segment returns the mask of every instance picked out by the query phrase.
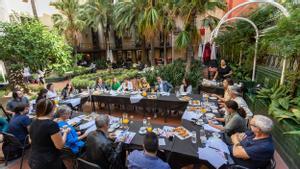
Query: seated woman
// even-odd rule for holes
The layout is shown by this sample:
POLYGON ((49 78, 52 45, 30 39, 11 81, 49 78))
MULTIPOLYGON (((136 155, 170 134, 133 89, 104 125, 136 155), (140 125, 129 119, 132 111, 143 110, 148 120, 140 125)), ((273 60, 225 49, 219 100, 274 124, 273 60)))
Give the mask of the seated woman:
MULTIPOLYGON (((209 125, 220 130, 225 132, 226 134, 225 136, 229 136, 229 137, 233 134, 234 134, 238 132, 245 132, 246 128, 246 119, 245 121, 246 113, 241 109, 239 109, 238 104, 234 101, 230 100, 230 101, 225 102, 225 108, 228 113, 224 118, 216 118, 214 119, 221 122, 225 122, 225 126, 217 125, 213 124, 210 120, 209 123, 209 125)), ((225 139, 229 142, 231 141, 227 138, 225 139)))
POLYGON ((133 86, 131 80, 130 82, 128 78, 125 78, 123 82, 119 88, 118 91, 132 91, 133 90, 133 86))
POLYGON ((63 89, 61 93, 62 98, 65 99, 72 96, 73 95, 79 94, 78 93, 78 92, 73 86, 71 82, 67 83, 65 87, 63 89))
POLYGON ((96 90, 108 90, 108 86, 104 83, 102 78, 98 77, 97 76, 96 82, 94 88, 96 90))
POLYGON ((142 79, 141 77, 141 82, 139 84, 139 89, 142 91, 146 91, 146 92, 150 90, 150 86, 145 77, 143 77, 142 79))
POLYGON ((79 153, 81 148, 84 146, 84 142, 82 141, 80 141, 88 135, 84 134, 83 134, 79 136, 80 132, 78 134, 76 131, 73 127, 66 122, 66 120, 70 118, 71 112, 71 110, 68 106, 64 105, 63 105, 58 108, 57 113, 59 115, 58 124, 59 128, 64 128, 64 126, 68 126, 66 127, 70 128, 70 132, 67 135, 65 146, 71 149, 71 151, 75 154, 79 153))
POLYGON ((225 78, 223 82, 224 92, 224 97, 219 96, 219 95, 213 94, 211 95, 217 97, 221 103, 231 100, 231 96, 229 86, 232 86, 234 84, 232 79, 228 78, 226 78, 226 80, 225 78))
POLYGON ((41 169, 45 168, 50 169, 64 169, 66 168, 60 156, 60 152, 59 150, 63 148, 66 140, 67 135, 70 129, 64 129, 61 131, 57 123, 52 120, 55 106, 54 102, 48 99, 41 99, 37 104, 36 113, 37 117, 32 123, 29 130, 31 143, 31 151, 29 159, 29 165, 31 169, 41 169))
POLYGON ((139 85, 141 80, 140 77, 134 77, 129 81, 131 81, 133 88, 134 91, 136 91, 140 89, 139 85))
POLYGON ((40 100, 45 99, 46 99, 48 90, 46 89, 41 89, 38 94, 36 101, 37 104, 40 100))
POLYGON ((57 97, 57 93, 54 87, 54 84, 53 83, 49 83, 48 85, 47 83, 46 89, 48 90, 47 94, 47 98, 51 99, 55 99, 57 97))
POLYGON ((31 125, 31 120, 26 114, 28 113, 29 109, 29 105, 27 104, 20 104, 14 109, 15 114, 11 120, 10 120, 7 132, 13 134, 20 142, 22 145, 25 141, 25 139, 28 134, 30 123, 31 125))
POLYGON ((221 64, 220 66, 215 74, 214 78, 212 79, 216 80, 217 78, 223 80, 226 78, 230 78, 232 74, 233 73, 231 68, 229 68, 231 67, 227 65, 225 60, 223 59, 221 60, 221 64))
POLYGON ((184 78, 182 81, 182 85, 180 87, 179 92, 181 93, 192 94, 192 86, 189 81, 188 79, 184 78))
POLYGON ((7 132, 8 128, 8 123, 6 119, 7 118, 1 117, 0 118, 0 132, 7 132))
POLYGON ((274 154, 274 144, 272 140, 271 132, 273 125, 273 123, 271 119, 265 116, 261 115, 255 115, 250 122, 251 131, 247 131, 246 133, 237 133, 231 136, 231 139, 234 146, 230 146, 231 156, 232 154, 234 162, 237 164, 250 169, 266 168, 272 158, 274 154))
POLYGON ((116 91, 120 88, 120 84, 118 80, 116 80, 118 79, 114 77, 112 81, 111 88, 112 90, 116 91))

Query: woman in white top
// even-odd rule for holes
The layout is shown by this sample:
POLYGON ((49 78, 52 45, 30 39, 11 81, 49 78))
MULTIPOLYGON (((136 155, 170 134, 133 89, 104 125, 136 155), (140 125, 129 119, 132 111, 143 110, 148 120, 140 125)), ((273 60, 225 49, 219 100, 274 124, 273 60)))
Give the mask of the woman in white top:
POLYGON ((57 96, 57 94, 54 87, 53 83, 49 83, 49 85, 48 83, 46 87, 48 91, 47 94, 47 98, 52 99, 56 98, 57 96))
POLYGON ((180 87, 179 92, 181 93, 192 94, 192 86, 189 81, 188 79, 184 78, 182 81, 182 85, 180 87))
POLYGON ((125 78, 123 82, 119 88, 118 91, 132 91, 133 89, 133 85, 131 81, 127 78, 125 78))
POLYGON ((223 80, 224 93, 224 97, 218 96, 220 95, 213 94, 211 95, 218 98, 221 103, 223 103, 227 101, 231 100, 231 98, 229 86, 232 86, 234 84, 232 79, 228 78, 227 78, 223 80))

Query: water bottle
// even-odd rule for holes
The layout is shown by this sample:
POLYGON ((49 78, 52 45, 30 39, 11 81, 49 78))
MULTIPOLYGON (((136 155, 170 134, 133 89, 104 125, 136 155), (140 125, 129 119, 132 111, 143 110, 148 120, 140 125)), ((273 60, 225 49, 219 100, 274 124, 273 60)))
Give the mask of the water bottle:
POLYGON ((145 117, 143 120, 143 127, 146 127, 147 125, 147 119, 145 117))
POLYGON ((206 134, 204 129, 201 129, 200 132, 200 138, 201 142, 203 145, 206 144, 207 140, 206 134))
POLYGON ((196 131, 192 131, 191 135, 192 133, 191 137, 192 143, 196 144, 195 143, 197 142, 196 131))

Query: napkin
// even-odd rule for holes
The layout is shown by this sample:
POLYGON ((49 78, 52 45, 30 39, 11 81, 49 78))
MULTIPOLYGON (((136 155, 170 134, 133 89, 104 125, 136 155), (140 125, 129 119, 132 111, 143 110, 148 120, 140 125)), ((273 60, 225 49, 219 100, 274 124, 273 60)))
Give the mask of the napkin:
POLYGON ((203 124, 204 130, 214 132, 222 132, 220 130, 213 127, 208 124, 204 124, 204 126, 203 124))
POLYGON ((143 96, 142 96, 138 94, 136 95, 134 95, 130 96, 130 100, 132 104, 137 103, 141 100, 142 100, 143 96))
POLYGON ((198 148, 198 153, 199 159, 205 160, 207 161, 216 168, 220 168, 223 165, 227 163, 227 161, 225 157, 224 153, 214 149, 207 147, 203 147, 205 148, 198 148))

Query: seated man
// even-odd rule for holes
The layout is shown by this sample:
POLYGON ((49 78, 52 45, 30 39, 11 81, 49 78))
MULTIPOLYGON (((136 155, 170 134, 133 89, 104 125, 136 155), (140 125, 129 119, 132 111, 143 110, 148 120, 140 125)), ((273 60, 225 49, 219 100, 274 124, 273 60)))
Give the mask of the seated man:
POLYGON ((100 167, 104 169, 115 168, 124 168, 125 164, 124 164, 120 161, 122 161, 120 157, 122 150, 122 142, 119 143, 116 148, 113 147, 113 143, 111 139, 116 136, 112 134, 109 135, 107 131, 109 123, 109 119, 108 115, 100 114, 95 120, 96 130, 88 134, 86 144, 86 153, 88 161, 92 162, 99 165, 100 167))
POLYGON ((25 139, 28 134, 30 123, 31 125, 31 121, 30 119, 26 114, 28 113, 29 109, 29 105, 27 104, 20 104, 14 109, 15 114, 11 120, 10 120, 7 132, 13 134, 20 142, 22 145, 25 141, 25 139))
POLYGON ((7 102, 6 112, 10 114, 14 114, 14 112, 13 112, 16 107, 20 104, 29 104, 29 102, 28 98, 24 96, 23 91, 17 88, 13 90, 12 95, 13 98, 7 102))
POLYGON ((118 89, 118 91, 132 91, 133 89, 133 85, 131 81, 127 78, 126 77, 121 85, 118 89))
POLYGON ((77 154, 79 153, 82 147, 84 147, 84 142, 81 140, 85 138, 86 138, 87 135, 86 134, 82 134, 79 132, 77 133, 75 129, 65 121, 70 118, 71 112, 72 111, 71 108, 65 105, 63 105, 58 108, 57 113, 59 115, 58 124, 59 128, 64 128, 64 126, 68 126, 66 127, 70 128, 70 132, 67 135, 65 146, 71 149, 72 153, 77 154))
POLYGON ((156 134, 152 132, 148 133, 147 133, 144 138, 144 142, 143 147, 144 147, 144 151, 141 151, 135 150, 131 153, 129 154, 128 159, 128 169, 145 169, 143 168, 152 169, 170 169, 170 168, 169 164, 164 162, 160 159, 157 156, 157 152, 159 147, 158 142, 158 138, 156 134))
POLYGON ((272 131, 273 124, 272 120, 265 116, 260 115, 256 115, 250 120, 251 131, 244 133, 238 133, 231 136, 232 141, 234 145, 230 149, 231 153, 236 164, 252 169, 265 168, 268 164, 273 156, 274 152, 274 147, 271 135, 270 136, 271 129, 272 131))
POLYGON ((157 90, 160 92, 172 92, 170 91, 174 88, 173 87, 169 82, 165 81, 164 82, 160 76, 159 76, 155 79, 157 79, 158 87, 157 85, 157 90))

